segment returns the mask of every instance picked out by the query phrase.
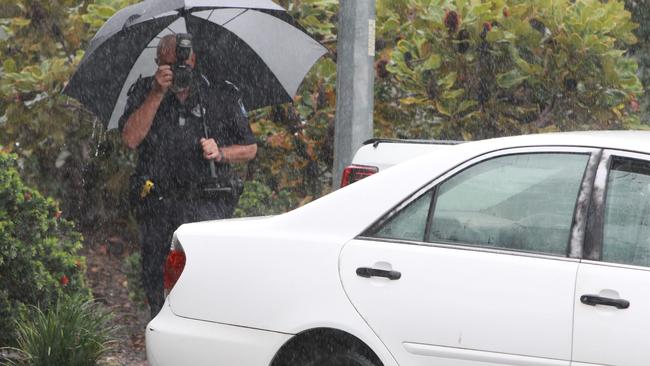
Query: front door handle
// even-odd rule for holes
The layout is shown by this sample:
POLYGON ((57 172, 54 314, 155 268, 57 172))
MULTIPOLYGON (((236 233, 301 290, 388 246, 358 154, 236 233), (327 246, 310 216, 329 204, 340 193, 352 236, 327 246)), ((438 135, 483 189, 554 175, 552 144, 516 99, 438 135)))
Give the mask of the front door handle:
POLYGON ((375 277, 382 277, 387 278, 390 280, 397 280, 401 278, 401 273, 397 271, 391 270, 384 270, 372 268, 365 267, 357 268, 356 273, 358 276, 366 278, 375 277))
POLYGON ((603 297, 596 295, 582 295, 579 300, 584 304, 593 306, 598 305, 612 306, 618 309, 626 309, 630 307, 630 302, 626 300, 622 299, 616 299, 603 297))

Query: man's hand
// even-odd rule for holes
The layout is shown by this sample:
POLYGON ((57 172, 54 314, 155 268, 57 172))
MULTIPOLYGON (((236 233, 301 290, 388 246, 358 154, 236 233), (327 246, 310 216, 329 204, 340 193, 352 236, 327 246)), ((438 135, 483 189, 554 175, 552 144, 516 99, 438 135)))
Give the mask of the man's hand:
POLYGON ((173 79, 173 73, 169 65, 160 65, 151 83, 151 89, 146 97, 139 107, 131 113, 126 122, 122 131, 122 139, 129 148, 136 149, 145 138, 150 130, 159 107, 162 102, 167 91, 171 86, 173 79))
POLYGON ((169 65, 160 65, 154 76, 152 88, 153 92, 160 95, 164 95, 171 86, 173 81, 173 73, 169 65))
POLYGON ((219 162, 221 161, 223 156, 220 152, 220 150, 215 140, 211 138, 209 139, 201 138, 200 143, 202 147, 203 151, 203 157, 208 160, 212 160, 213 159, 219 162))

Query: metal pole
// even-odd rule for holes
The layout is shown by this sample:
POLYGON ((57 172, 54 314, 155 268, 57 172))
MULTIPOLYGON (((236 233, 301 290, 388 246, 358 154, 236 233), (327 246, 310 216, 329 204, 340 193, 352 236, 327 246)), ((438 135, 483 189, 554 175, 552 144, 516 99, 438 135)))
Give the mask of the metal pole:
POLYGON ((373 136, 374 77, 375 35, 375 0, 340 0, 337 51, 337 104, 335 126, 334 146, 333 189, 338 189, 344 168, 351 163, 353 155, 363 142, 373 136))

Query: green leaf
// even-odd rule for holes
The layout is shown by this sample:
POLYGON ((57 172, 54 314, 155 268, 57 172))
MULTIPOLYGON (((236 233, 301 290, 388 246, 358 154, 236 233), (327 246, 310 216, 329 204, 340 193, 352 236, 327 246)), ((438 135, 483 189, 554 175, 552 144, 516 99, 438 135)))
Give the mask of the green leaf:
POLYGON ((499 29, 494 29, 488 33, 486 39, 489 43, 494 43, 498 41, 503 40, 504 36, 503 31, 499 29))
POLYGON ((515 57, 513 58, 516 65, 525 73, 529 74, 532 72, 532 68, 531 65, 521 58, 519 57, 515 57))
POLYGON ((399 29, 400 25, 398 21, 396 19, 392 18, 380 24, 380 32, 392 32, 399 29))
POLYGON ((414 47, 412 43, 406 40, 400 40, 397 45, 397 48, 400 52, 405 53, 413 49, 414 49, 414 47))
POLYGON ((435 70, 439 68, 441 66, 442 62, 442 57, 438 54, 432 54, 424 63, 422 66, 422 71, 429 70, 435 70))
POLYGON ((322 25, 322 24, 316 17, 312 15, 302 19, 301 22, 304 26, 316 28, 320 28, 322 25))
POLYGON ((522 76, 519 72, 519 70, 511 70, 511 71, 497 75, 497 85, 502 88, 508 89, 519 84, 528 78, 528 76, 522 76))
POLYGON ((471 10, 470 13, 478 18, 482 18, 484 15, 488 15, 491 11, 492 3, 490 2, 485 2, 485 3, 478 5, 474 5, 471 10))
POLYGON ((465 91, 464 89, 457 89, 449 91, 443 93, 442 98, 448 100, 455 99, 462 95, 465 91))
POLYGON ((115 9, 109 6, 98 6, 97 9, 97 13, 101 16, 107 18, 111 17, 116 11, 115 9))
POLYGON ((478 104, 479 103, 475 100, 464 100, 459 106, 456 111, 456 113, 461 113, 478 104))
POLYGON ((400 103, 405 105, 409 105, 418 104, 426 101, 426 99, 419 98, 413 97, 408 97, 400 99, 400 103))
POLYGON ((16 64, 14 60, 10 58, 9 58, 5 60, 3 64, 3 69, 5 73, 12 73, 16 72, 16 64))
POLYGON ((323 59, 317 63, 317 67, 320 74, 326 77, 333 76, 336 72, 336 63, 332 60, 329 58, 325 58, 323 59))
POLYGON ((20 28, 21 27, 25 27, 31 24, 31 19, 26 18, 22 17, 16 17, 12 19, 12 24, 20 28))
POLYGON ((439 80, 437 84, 442 87, 446 89, 450 89, 455 83, 457 79, 457 74, 455 71, 449 73, 443 78, 439 80))
POLYGON ((439 113, 450 117, 451 115, 451 114, 447 106, 446 106, 442 103, 439 101, 435 101, 435 105, 437 110, 439 113))

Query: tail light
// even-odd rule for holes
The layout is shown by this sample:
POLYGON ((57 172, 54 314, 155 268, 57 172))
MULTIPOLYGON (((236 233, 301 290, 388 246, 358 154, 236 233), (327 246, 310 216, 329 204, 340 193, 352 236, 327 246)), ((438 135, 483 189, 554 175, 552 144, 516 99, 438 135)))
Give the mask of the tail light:
POLYGON ((344 169, 341 182, 341 187, 343 187, 365 178, 378 172, 378 167, 359 165, 350 165, 344 169))
POLYGON ((165 291, 170 292, 182 274, 186 261, 186 257, 183 248, 175 235, 174 235, 169 253, 166 259, 164 267, 164 275, 163 279, 165 291))

